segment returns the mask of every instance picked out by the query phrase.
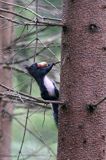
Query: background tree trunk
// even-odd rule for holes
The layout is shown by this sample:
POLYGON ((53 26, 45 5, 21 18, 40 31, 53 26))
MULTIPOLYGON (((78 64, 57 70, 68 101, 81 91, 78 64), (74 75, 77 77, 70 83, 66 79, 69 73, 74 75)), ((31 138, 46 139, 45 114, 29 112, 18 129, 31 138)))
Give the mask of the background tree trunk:
MULTIPOLYGON (((12 104, 7 104, 2 101, 2 99, 1 98, 0 105, 0 160, 8 160, 10 159, 9 156, 11 154, 10 152, 11 146, 10 148, 11 140, 11 124, 10 117, 3 112, 4 109, 11 113, 12 111, 12 104)), ((7 61, 9 58, 11 54, 11 51, 9 50, 4 51, 3 49, 9 45, 11 41, 12 35, 12 23, 0 18, 0 62, 7 61)), ((12 71, 6 70, 8 69, 3 69, 1 65, 0 67, 0 83, 1 83, 10 87, 12 86, 12 71)), ((9 6, 5 4, 0 3, 0 7, 5 9, 12 10, 12 7, 9 6)), ((6 16, 11 18, 11 15, 7 13, 2 13, 2 15, 6 16)), ((0 86, 0 92, 4 91, 3 90, 0 86)), ((6 2, 13 2, 13 0, 10 0, 6 2)))
POLYGON ((106 1, 102 1, 96 0, 97 1, 87 0, 64 0, 63 13, 63 20, 66 26, 63 29, 62 52, 62 61, 61 84, 61 99, 67 101, 67 110, 61 108, 60 118, 59 137, 58 156, 58 160, 106 160, 106 153, 105 155, 106 148, 106 142, 105 138, 106 134, 106 101, 104 101, 98 105, 96 109, 92 112, 87 110, 87 104, 95 104, 101 100, 106 96, 106 34, 106 13, 105 9, 106 1))

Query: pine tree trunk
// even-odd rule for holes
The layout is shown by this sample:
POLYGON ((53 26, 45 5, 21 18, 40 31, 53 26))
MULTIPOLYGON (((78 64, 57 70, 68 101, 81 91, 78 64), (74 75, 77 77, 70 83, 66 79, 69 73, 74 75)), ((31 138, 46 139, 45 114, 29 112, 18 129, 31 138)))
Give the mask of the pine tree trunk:
POLYGON ((96 106, 96 107, 90 104, 96 104, 106 96, 106 34, 106 1, 102 1, 98 0, 95 1, 91 0, 64 0, 63 11, 63 20, 65 25, 63 28, 62 42, 62 46, 61 83, 60 91, 62 100, 66 101, 66 105, 67 109, 61 107, 60 116, 59 136, 58 155, 58 160, 106 160, 106 139, 105 141, 106 133, 106 100, 96 106))
MULTIPOLYGON (((6 114, 4 113, 4 109, 5 110, 11 113, 12 111, 12 104, 4 103, 1 98, 0 101, 0 160, 10 160, 9 154, 10 156, 11 152, 11 121, 10 117, 6 114)), ((4 51, 4 47, 5 48, 10 44, 12 36, 12 23, 7 21, 7 20, 0 18, 0 62, 4 62, 8 60, 11 54, 11 51, 9 50, 4 51)), ((3 69, 3 67, 1 64, 0 69, 0 83, 1 83, 9 87, 13 86, 12 85, 12 72, 6 69, 3 69)), ((9 6, 5 4, 5 5, 2 3, 0 3, 0 7, 5 9, 12 10, 12 7, 9 6)), ((7 17, 11 18, 11 16, 10 14, 1 12, 1 15, 3 15, 7 17)), ((0 86, 0 92, 4 91, 3 90, 2 86, 1 88, 0 86)), ((8 2, 12 3, 13 1, 14 0, 10 0, 6 2, 8 2)))

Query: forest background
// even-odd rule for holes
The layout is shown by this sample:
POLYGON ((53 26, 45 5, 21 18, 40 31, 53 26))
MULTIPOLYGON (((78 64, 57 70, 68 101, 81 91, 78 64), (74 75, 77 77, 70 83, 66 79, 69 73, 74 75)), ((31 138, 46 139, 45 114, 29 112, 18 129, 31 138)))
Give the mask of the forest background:
MULTIPOLYGON (((17 0, 12 3, 8 1, 6 3, 1 1, 0 1, 5 7, 0 9, 1 15, 0 19, 4 19, 4 22, 7 21, 12 24, 12 36, 11 43, 5 47, 5 53, 11 52, 8 58, 4 61, 0 61, 1 67, 11 70, 12 74, 12 91, 9 90, 7 86, 3 83, 0 85, 5 85, 6 90, 3 96, 8 100, 10 104, 13 104, 13 111, 11 115, 12 119, 12 133, 11 137, 12 147, 12 153, 9 155, 3 155, 3 157, 9 157, 13 160, 20 159, 26 159, 35 160, 35 158, 38 160, 52 160, 56 159, 57 149, 57 129, 54 122, 51 109, 50 104, 32 104, 33 102, 29 102, 18 94, 23 92, 28 95, 35 97, 40 98, 40 94, 39 89, 34 79, 31 78, 27 73, 24 66, 26 65, 30 65, 36 61, 37 62, 46 61, 47 63, 56 62, 60 62, 61 54, 61 32, 62 4, 61 0, 28 0, 29 1, 21 0, 17 0), (8 6, 12 7, 11 11, 8 10, 8 6), (14 95, 14 98, 11 96, 14 95)), ((58 87, 59 89, 60 77, 60 63, 57 63, 51 72, 50 71, 49 77, 56 81, 58 87)), ((4 31, 7 30, 7 26, 5 24, 0 26, 4 31)), ((6 108, 4 112, 10 114, 6 108)), ((10 136, 7 132, 6 136, 8 137, 10 136)))

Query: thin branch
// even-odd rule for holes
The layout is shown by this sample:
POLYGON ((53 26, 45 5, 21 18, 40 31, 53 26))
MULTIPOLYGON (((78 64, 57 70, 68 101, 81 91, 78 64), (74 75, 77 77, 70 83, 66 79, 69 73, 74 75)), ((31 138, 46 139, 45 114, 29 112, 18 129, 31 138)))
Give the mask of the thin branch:
POLYGON ((3 12, 9 13, 19 17, 24 19, 35 23, 35 21, 27 17, 25 17, 21 14, 19 14, 15 12, 5 9, 0 8, 0 11, 3 12))
MULTIPOLYGON (((5 96, 7 95, 3 93, 0 93, 0 98, 2 98, 2 101, 7 103, 11 103, 15 104, 15 108, 20 108, 24 109, 22 108, 27 109, 29 108, 35 110, 37 112, 42 111, 40 112, 44 111, 45 107, 46 107, 47 110, 50 110, 52 108, 50 107, 46 106, 48 107, 45 106, 43 105, 45 104, 38 103, 33 101, 29 101, 29 100, 24 98, 23 100, 24 102, 23 104, 22 99, 20 99, 15 96, 13 98, 15 99, 10 98, 12 99, 8 98, 8 95, 7 98, 5 96), (17 104, 18 102, 18 106, 17 104)), ((9 95, 10 97, 10 94, 9 95)))
POLYGON ((4 69, 9 69, 10 71, 10 69, 18 72, 23 73, 27 75, 30 75, 28 73, 21 69, 13 66, 9 66, 8 63, 7 64, 2 66, 4 69))
POLYGON ((44 1, 49 4, 53 7, 58 10, 58 9, 54 4, 47 0, 44 1))
MULTIPOLYGON (((0 11, 3 12, 9 13, 24 19, 25 20, 32 22, 33 22, 32 25, 43 25, 52 26, 63 26, 63 24, 62 23, 58 21, 59 22, 50 21, 49 19, 49 21, 44 18, 45 19, 38 19, 34 20, 27 17, 25 17, 21 14, 19 14, 15 12, 4 9, 0 8, 0 11)), ((26 25, 29 25, 27 24, 31 25, 31 24, 28 23, 28 24, 26 22, 24 22, 24 25, 26 23, 26 25)), ((8 18, 8 17, 7 16, 7 18, 8 18)))
POLYGON ((64 25, 64 24, 58 21, 58 22, 53 21, 49 21, 44 18, 45 19, 37 19, 39 20, 35 23, 38 23, 38 25, 41 24, 49 26, 58 26, 63 27, 64 25))
POLYGON ((27 126, 29 114, 29 107, 28 109, 25 122, 24 131, 21 144, 19 151, 19 153, 17 157, 17 160, 19 160, 20 156, 20 155, 22 152, 22 150, 24 142, 27 129, 27 126))
POLYGON ((25 25, 17 21, 7 17, 2 15, 0 15, 0 19, 1 18, 5 19, 13 23, 15 23, 19 25, 25 25))
POLYGON ((22 97, 24 102, 25 98, 30 101, 35 102, 37 102, 43 104, 41 103, 46 104, 55 103, 53 104, 57 103, 61 105, 64 105, 65 103, 61 101, 57 101, 45 100, 38 99, 30 95, 26 94, 22 92, 16 91, 0 83, 0 86, 7 90, 8 91, 10 92, 4 92, 0 93, 0 96, 6 96, 10 98, 10 99, 15 98, 15 97, 19 99, 21 95, 21 99, 22 99, 22 97))
POLYGON ((22 6, 17 4, 5 2, 1 0, 0 1, 0 2, 5 4, 17 7, 21 8, 28 11, 42 19, 47 20, 58 21, 62 21, 62 20, 58 18, 44 17, 38 14, 32 10, 25 6, 22 6))
MULTIPOLYGON (((39 136, 34 134, 30 129, 26 128, 26 132, 27 131, 33 136, 37 139, 49 149, 54 156, 55 154, 51 148, 45 143, 47 142, 43 142, 45 141, 40 137, 39 136)), ((17 118, 13 117, 24 129, 25 127, 17 118)))
POLYGON ((96 104, 94 105, 96 106, 100 105, 102 103, 106 100, 106 97, 105 97, 96 104))
MULTIPOLYGON (((26 58, 19 60, 14 60, 14 65, 15 64, 19 64, 25 62, 25 61, 29 61, 31 59, 36 55, 37 56, 45 50, 47 49, 50 44, 46 46, 36 53, 36 52, 30 56, 26 58)), ((10 58, 10 60, 3 62, 0 62, 0 65, 5 65, 2 67, 7 68, 11 68, 9 69, 13 68, 11 69, 18 71, 18 72, 27 73, 22 70, 14 67, 7 66, 10 65, 12 65, 13 63, 11 60, 13 58, 10 58)), ((61 63, 61 61, 57 61, 55 64, 61 63)), ((34 46, 34 48, 35 48, 35 47, 34 46)))
MULTIPOLYGON (((12 43, 13 44, 11 44, 5 48, 3 49, 6 50, 7 50, 13 47, 17 42, 18 41, 20 41, 26 38, 35 34, 36 34, 36 30, 33 31, 25 34, 24 34, 20 36, 19 37, 14 39, 12 43)), ((43 31, 47 29, 49 27, 45 27, 40 29, 39 28, 38 33, 43 31)))
MULTIPOLYGON (((29 129, 26 127, 26 131, 30 133, 33 137, 37 139, 45 146, 46 146, 51 152, 55 157, 55 154, 51 148, 51 147, 48 146, 50 145, 46 144, 46 143, 42 138, 42 137, 35 134, 29 129)), ((19 121, 16 117, 12 116, 11 113, 10 113, 6 110, 3 111, 7 114, 12 118, 17 121, 18 124, 19 122, 20 126, 23 126, 21 127, 25 128, 25 125, 19 121)))
POLYGON ((42 128, 44 125, 45 119, 46 109, 44 111, 44 118, 42 124, 42 128))
POLYGON ((25 105, 25 104, 29 106, 25 108, 30 108, 31 110, 32 107, 36 109, 40 108, 38 107, 45 109, 45 108, 50 109, 50 107, 44 105, 40 105, 42 104, 38 102, 37 101, 30 98, 25 97, 15 93, 8 91, 10 92, 6 91, 7 92, 0 92, 0 98, 2 98, 2 100, 6 102, 17 103, 25 105))
POLYGON ((55 65, 61 63, 61 61, 58 61, 54 63, 55 65))
POLYGON ((25 6, 26 7, 13 3, 3 2, 5 1, 0 0, 0 2, 5 4, 17 7, 21 8, 26 10, 39 17, 39 18, 43 18, 43 17, 32 10, 28 8, 25 6))
POLYGON ((61 22, 62 20, 63 19, 56 18, 52 18, 54 17, 50 18, 52 17, 43 17, 44 20, 49 20, 61 22))
POLYGON ((41 43, 43 47, 47 48, 48 51, 58 60, 58 59, 53 51, 49 48, 39 39, 38 39, 40 43, 41 43))
POLYGON ((12 19, 2 15, 0 15, 0 18, 3 18, 13 23, 15 23, 19 25, 28 26, 32 26, 30 25, 34 26, 38 25, 36 26, 61 26, 59 27, 65 26, 61 23, 55 23, 43 21, 38 20, 40 21, 30 22, 24 22, 22 23, 18 21, 12 19))
POLYGON ((87 110, 91 113, 93 113, 97 107, 99 105, 105 101, 106 99, 106 97, 103 98, 103 99, 98 102, 99 103, 94 104, 90 103, 92 104, 87 104, 86 106, 87 110))

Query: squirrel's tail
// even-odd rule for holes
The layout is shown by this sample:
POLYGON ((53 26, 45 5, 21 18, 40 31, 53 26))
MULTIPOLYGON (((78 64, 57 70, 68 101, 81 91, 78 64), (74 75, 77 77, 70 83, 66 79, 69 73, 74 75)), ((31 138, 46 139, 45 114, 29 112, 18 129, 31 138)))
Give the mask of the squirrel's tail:
POLYGON ((58 117, 59 105, 57 103, 53 103, 52 106, 53 111, 53 115, 57 128, 58 126, 58 117))

